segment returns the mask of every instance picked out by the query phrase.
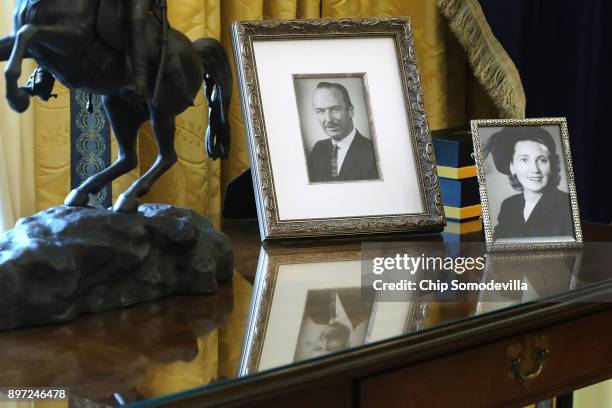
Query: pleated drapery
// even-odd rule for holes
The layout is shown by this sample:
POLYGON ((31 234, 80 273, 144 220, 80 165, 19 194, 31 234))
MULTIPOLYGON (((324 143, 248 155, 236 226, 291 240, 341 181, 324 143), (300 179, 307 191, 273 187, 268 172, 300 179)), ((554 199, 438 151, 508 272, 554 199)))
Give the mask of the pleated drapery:
MULTIPOLYGON (((22 115, 12 112, 6 102, 0 102, 0 233, 13 227, 16 219, 32 214, 35 207, 34 158, 35 123, 39 118, 36 114, 36 109, 30 109, 22 115)), ((0 36, 8 35, 11 31, 12 23, 12 10, 14 6, 14 0, 0 1, 0 36)), ((5 84, 4 75, 0 75, 0 95, 4 96, 5 84)), ((27 62, 24 66, 24 72, 32 68, 32 62, 27 62)), ((0 68, 0 74, 4 71, 5 63, 1 63, 0 68)))

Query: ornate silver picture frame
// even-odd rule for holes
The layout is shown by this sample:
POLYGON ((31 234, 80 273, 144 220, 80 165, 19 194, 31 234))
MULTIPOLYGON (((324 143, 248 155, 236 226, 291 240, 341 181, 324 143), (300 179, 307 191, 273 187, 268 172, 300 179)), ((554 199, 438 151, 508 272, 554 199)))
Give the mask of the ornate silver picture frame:
POLYGON ((237 22, 232 25, 232 38, 251 157, 251 166, 262 240, 277 238, 418 231, 441 231, 445 223, 430 133, 425 113, 411 26, 408 18, 369 18, 363 19, 237 22))
POLYGON ((540 118, 536 119, 492 119, 471 121, 471 125, 482 209, 482 215, 487 249, 491 251, 576 248, 581 247, 583 242, 567 126, 565 118, 540 118))

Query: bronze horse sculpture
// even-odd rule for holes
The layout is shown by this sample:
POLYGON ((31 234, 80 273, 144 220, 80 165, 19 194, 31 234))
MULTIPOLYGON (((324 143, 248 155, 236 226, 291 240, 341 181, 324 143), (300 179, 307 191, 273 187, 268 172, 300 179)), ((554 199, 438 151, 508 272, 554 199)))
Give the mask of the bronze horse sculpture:
POLYGON ((0 61, 8 61, 5 71, 6 83, 6 97, 12 109, 21 113, 27 109, 32 91, 18 85, 23 58, 33 58, 50 75, 68 87, 99 95, 119 146, 118 159, 111 166, 86 180, 66 197, 65 205, 86 206, 89 200, 89 194, 96 193, 108 183, 135 168, 138 162, 136 147, 137 131, 144 122, 150 119, 158 147, 158 157, 150 169, 121 194, 113 207, 115 211, 132 212, 138 210, 138 199, 148 192, 154 182, 177 161, 174 147, 175 117, 191 105, 203 82, 209 109, 209 125, 206 136, 207 153, 212 159, 227 158, 229 152, 230 132, 227 115, 232 89, 232 80, 228 58, 221 44, 213 38, 199 39, 192 43, 185 35, 168 27, 165 17, 164 0, 153 5, 146 21, 147 45, 149 68, 148 95, 156 95, 155 100, 150 97, 135 99, 122 96, 122 90, 130 80, 131 71, 129 54, 125 39, 127 35, 125 0, 17 0, 14 15, 14 28, 12 34, 0 39, 0 61))

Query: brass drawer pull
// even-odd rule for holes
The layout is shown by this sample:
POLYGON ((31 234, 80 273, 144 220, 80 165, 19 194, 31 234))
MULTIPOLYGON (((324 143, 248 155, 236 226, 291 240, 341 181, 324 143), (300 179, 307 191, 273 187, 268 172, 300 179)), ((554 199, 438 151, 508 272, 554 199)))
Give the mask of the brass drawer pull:
POLYGON ((551 349, 549 341, 544 334, 533 338, 527 338, 522 342, 510 345, 507 350, 507 354, 508 373, 509 377, 520 382, 523 386, 528 387, 533 380, 537 378, 542 374, 545 361, 548 357, 551 349))
POLYGON ((542 373, 544 361, 548 356, 550 352, 547 348, 535 348, 533 356, 533 363, 534 367, 533 371, 528 373, 524 373, 521 364, 524 360, 523 357, 515 358, 512 362, 512 367, 514 371, 516 377, 519 381, 524 382, 530 381, 535 379, 542 373))

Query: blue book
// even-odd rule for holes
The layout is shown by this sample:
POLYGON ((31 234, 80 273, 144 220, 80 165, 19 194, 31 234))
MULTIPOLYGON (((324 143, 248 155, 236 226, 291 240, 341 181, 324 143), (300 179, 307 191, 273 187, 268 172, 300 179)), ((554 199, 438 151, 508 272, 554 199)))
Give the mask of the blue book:
POLYGON ((472 158, 473 148, 472 137, 470 129, 465 127, 460 127, 431 131, 432 139, 437 166, 456 168, 461 168, 469 166, 474 166, 474 159, 472 158))
POLYGON ((459 208, 471 206, 480 204, 480 198, 477 178, 475 177, 463 179, 452 179, 440 177, 439 179, 443 205, 446 206, 459 208))

